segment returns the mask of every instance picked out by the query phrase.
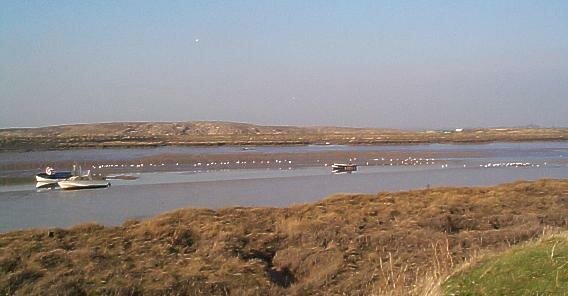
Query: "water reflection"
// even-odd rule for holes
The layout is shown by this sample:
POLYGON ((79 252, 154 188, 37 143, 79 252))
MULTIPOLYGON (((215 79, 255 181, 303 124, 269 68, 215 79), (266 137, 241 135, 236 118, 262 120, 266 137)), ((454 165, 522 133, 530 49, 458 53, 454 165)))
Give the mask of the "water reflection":
POLYGON ((60 188, 57 183, 49 182, 37 182, 35 186, 37 192, 45 192, 50 190, 59 189, 61 189, 60 188))

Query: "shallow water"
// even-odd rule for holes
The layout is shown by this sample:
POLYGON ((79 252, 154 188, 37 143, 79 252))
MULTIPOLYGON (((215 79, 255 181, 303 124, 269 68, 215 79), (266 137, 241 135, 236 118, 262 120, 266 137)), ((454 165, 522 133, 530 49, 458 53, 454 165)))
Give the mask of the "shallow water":
MULTIPOLYGON (((112 187, 106 189, 75 191, 51 190, 39 192, 30 184, 11 186, 0 186, 0 232, 33 227, 65 226, 91 221, 109 225, 116 225, 129 218, 143 218, 182 207, 197 207, 218 208, 232 206, 280 206, 317 201, 336 192, 356 192, 371 193, 440 186, 470 186, 491 185, 519 180, 533 180, 541 178, 568 178, 568 142, 541 142, 537 143, 499 143, 480 145, 419 145, 397 146, 331 146, 261 147, 254 148, 256 152, 271 152, 305 153, 315 149, 336 149, 334 151, 349 151, 363 149, 370 151, 482 151, 481 156, 473 158, 439 158, 436 165, 406 166, 360 166, 358 172, 351 174, 332 175, 328 167, 294 167, 281 169, 241 169, 198 171, 156 172, 140 173, 137 180, 112 180, 112 187), (507 163, 524 163, 516 166, 507 163)), ((26 158, 17 153, 0 154, 3 162, 46 157, 77 159, 72 157, 98 157, 103 160, 115 158, 121 159, 127 155, 134 157, 156 153, 202 153, 209 150, 213 153, 249 153, 254 150, 244 151, 237 147, 193 148, 179 148, 86 150, 70 151, 25 152, 26 158)))

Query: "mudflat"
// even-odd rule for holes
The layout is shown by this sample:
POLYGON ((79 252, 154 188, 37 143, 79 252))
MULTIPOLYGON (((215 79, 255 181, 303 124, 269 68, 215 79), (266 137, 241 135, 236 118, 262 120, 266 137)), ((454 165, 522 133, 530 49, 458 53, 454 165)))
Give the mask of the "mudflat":
POLYGON ((391 193, 334 195, 320 202, 283 208, 182 209, 142 221, 130 220, 118 227, 105 227, 93 224, 78 225, 68 229, 37 229, 0 234, 0 293, 20 295, 39 294, 48 290, 55 294, 84 294, 293 295, 331 294, 368 295, 373 294, 406 295, 436 289, 441 279, 462 263, 480 252, 502 250, 540 235, 547 229, 567 229, 568 203, 568 180, 540 180, 531 182, 519 182, 490 187, 462 188, 438 188, 391 193))
POLYGON ((355 145, 374 144, 441 143, 475 143, 499 141, 537 141, 568 140, 568 128, 497 128, 436 130, 416 131, 389 129, 366 128, 324 127, 266 126, 241 123, 206 121, 192 121, 188 122, 136 122, 114 123, 80 124, 33 128, 0 129, 0 151, 15 150, 38 150, 105 147, 145 147, 168 146, 207 146, 230 145, 293 145, 316 144, 351 144, 355 145))
MULTIPOLYGON (((0 163, 0 171, 27 170, 31 172, 23 180, 33 180, 33 172, 47 165, 51 165, 60 168, 71 168, 75 163, 104 175, 120 173, 170 171, 207 170, 271 168, 272 169, 285 168, 315 167, 330 165, 335 162, 347 162, 351 160, 356 163, 372 165, 406 165, 405 158, 421 159, 420 164, 428 163, 425 159, 434 159, 430 163, 436 163, 435 159, 443 158, 474 157, 484 156, 482 152, 468 151, 388 151, 381 152, 373 151, 328 151, 308 152, 270 153, 251 151, 244 153, 226 153, 222 154, 202 153, 198 154, 190 153, 162 153, 134 158, 121 157, 112 159, 62 160, 48 159, 28 160, 12 160, 8 159, 0 163)), ((10 179, 0 175, 0 181, 10 179)))

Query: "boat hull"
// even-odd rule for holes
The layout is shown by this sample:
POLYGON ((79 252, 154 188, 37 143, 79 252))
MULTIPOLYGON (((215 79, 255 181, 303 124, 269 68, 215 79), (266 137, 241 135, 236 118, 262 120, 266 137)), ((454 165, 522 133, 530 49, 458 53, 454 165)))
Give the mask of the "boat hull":
POLYGON ((105 188, 110 186, 110 182, 102 180, 101 181, 97 180, 65 180, 67 181, 62 181, 58 182, 58 184, 61 189, 68 190, 88 189, 99 188, 105 188))
POLYGON ((40 176, 36 175, 36 180, 37 182, 46 183, 58 183, 58 182, 66 180, 68 178, 55 179, 57 178, 47 178, 40 176))
POLYGON ((332 171, 335 172, 350 172, 357 171, 357 165, 353 164, 333 164, 332 167, 332 171))

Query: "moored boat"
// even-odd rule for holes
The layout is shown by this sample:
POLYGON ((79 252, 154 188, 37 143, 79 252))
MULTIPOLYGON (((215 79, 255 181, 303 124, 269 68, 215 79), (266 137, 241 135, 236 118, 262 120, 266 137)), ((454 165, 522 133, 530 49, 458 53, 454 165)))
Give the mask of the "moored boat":
POLYGON ((56 171, 52 168, 51 167, 47 167, 44 172, 36 174, 36 180, 37 182, 48 183, 55 183, 68 179, 73 176, 72 172, 68 171, 56 171))
POLYGON ((348 172, 357 171, 357 165, 355 164, 349 164, 335 163, 331 166, 332 168, 332 172, 348 172))
POLYGON ((110 187, 110 182, 106 180, 98 180, 84 179, 76 177, 70 178, 70 179, 58 182, 58 184, 61 189, 68 190, 84 189, 103 188, 110 187))

